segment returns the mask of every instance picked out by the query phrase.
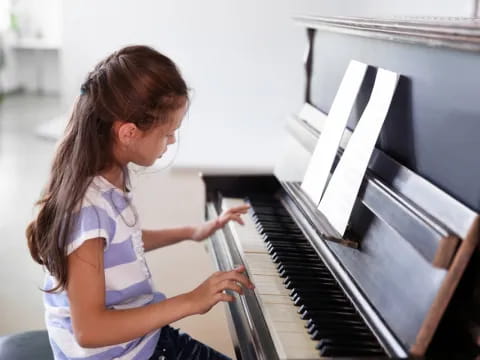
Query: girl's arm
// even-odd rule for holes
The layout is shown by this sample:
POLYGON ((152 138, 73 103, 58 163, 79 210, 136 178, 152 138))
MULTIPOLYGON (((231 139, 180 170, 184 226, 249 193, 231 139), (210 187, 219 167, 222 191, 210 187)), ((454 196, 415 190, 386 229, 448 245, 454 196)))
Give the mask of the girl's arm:
POLYGON ((105 282, 103 262, 104 242, 103 238, 89 239, 68 257, 68 279, 67 292, 70 304, 73 330, 78 343, 83 347, 97 347, 118 344, 135 339, 189 315, 207 312, 214 305, 220 301, 233 301, 233 296, 223 293, 224 290, 232 290, 241 294, 243 290, 238 283, 246 287, 254 287, 242 273, 245 268, 240 268, 227 272, 219 272, 214 274, 198 287, 192 291, 157 303, 132 309, 118 310, 107 309, 105 305, 105 282))
POLYGON ((149 251, 185 240, 192 239, 195 228, 194 226, 185 226, 185 227, 157 230, 142 230, 142 237, 145 251, 149 251))
POLYGON ((244 205, 232 208, 225 211, 217 218, 209 221, 197 226, 189 226, 177 228, 158 230, 143 230, 142 235, 145 251, 148 251, 189 239, 197 241, 203 240, 213 234, 217 230, 223 227, 227 222, 232 220, 242 224, 244 224, 240 216, 248 211, 249 205, 244 205))

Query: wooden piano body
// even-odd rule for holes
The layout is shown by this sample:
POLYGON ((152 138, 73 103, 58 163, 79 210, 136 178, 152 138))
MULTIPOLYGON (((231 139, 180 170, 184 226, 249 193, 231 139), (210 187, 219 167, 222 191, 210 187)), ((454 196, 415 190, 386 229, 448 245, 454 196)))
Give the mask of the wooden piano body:
MULTIPOLYGON (((274 174, 226 176, 203 174, 207 192, 207 217, 213 217, 220 212, 224 198, 246 198, 258 194, 277 198, 300 228, 319 257, 326 265, 383 348, 385 357, 406 357, 413 356, 470 358, 478 353, 477 245, 479 238, 480 182, 479 152, 480 108, 478 97, 480 90, 479 71, 480 29, 475 21, 427 19, 380 20, 337 18, 302 17, 295 20, 306 29, 308 50, 305 63, 306 75, 305 105, 301 112, 288 119, 286 139, 274 174), (371 65, 338 153, 338 159, 366 104, 373 82, 376 67, 386 68, 402 75, 396 94, 367 171, 349 224, 348 239, 358 244, 358 249, 323 239, 318 211, 301 190, 299 186, 334 95, 348 63, 352 58, 371 65)), ((268 359, 283 358, 259 293, 249 292, 227 306, 237 357, 244 359, 268 359)), ((211 249, 219 269, 226 270, 239 263, 249 266, 234 228, 230 225, 211 238, 211 249)))

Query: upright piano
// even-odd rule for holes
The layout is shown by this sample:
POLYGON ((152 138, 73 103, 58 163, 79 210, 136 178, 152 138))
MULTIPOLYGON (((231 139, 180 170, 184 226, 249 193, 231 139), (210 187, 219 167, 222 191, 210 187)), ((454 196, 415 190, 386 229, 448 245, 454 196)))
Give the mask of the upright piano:
POLYGON ((454 18, 391 18, 381 19, 305 16, 294 19, 306 32, 307 54, 305 60, 305 103, 300 112, 290 116, 286 124, 286 133, 274 174, 202 175, 206 186, 206 218, 214 218, 226 208, 245 203, 252 205, 243 226, 231 223, 211 237, 210 246, 217 268, 224 271, 244 263, 248 275, 256 286, 226 305, 231 334, 238 359, 397 358, 417 357, 459 359, 476 358, 479 354, 479 319, 478 252, 480 196, 480 99, 480 28, 477 20, 454 18), (300 184, 343 73, 352 58, 370 65, 358 99, 337 153, 337 163, 368 100, 377 68, 381 67, 401 74, 396 94, 364 177, 345 236, 341 239, 327 239, 322 228, 322 214, 301 189, 300 184))

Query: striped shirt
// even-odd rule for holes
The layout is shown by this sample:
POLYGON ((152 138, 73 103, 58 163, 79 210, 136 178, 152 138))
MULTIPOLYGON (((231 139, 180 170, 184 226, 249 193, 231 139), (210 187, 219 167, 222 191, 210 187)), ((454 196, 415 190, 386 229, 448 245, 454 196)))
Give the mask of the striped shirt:
MULTIPOLYGON (((138 307, 161 301, 166 297, 162 294, 153 290, 151 275, 145 260, 141 229, 132 200, 131 194, 123 192, 111 184, 104 177, 96 176, 88 188, 80 209, 73 217, 73 228, 68 240, 68 254, 73 252, 89 239, 101 237, 105 239, 104 257, 105 291, 106 307, 110 309, 125 309, 138 307)), ((45 293, 44 298, 46 323, 50 341, 56 360, 73 359, 105 360, 118 359, 147 359, 152 355, 160 334, 160 330, 153 331, 140 338, 116 345, 93 348, 83 348, 77 343, 73 333, 69 303, 66 290, 56 293, 45 293)), ((47 273, 44 287, 49 290, 55 283, 55 279, 47 273)))

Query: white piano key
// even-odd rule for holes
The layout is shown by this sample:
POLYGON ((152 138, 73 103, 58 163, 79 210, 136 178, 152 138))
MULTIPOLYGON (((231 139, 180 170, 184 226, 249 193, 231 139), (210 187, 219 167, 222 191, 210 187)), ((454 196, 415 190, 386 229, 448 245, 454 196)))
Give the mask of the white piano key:
POLYGON ((278 295, 289 296, 289 291, 285 287, 282 279, 278 276, 268 276, 264 275, 250 274, 250 277, 255 286, 255 293, 262 295, 278 295))
POLYGON ((291 305, 293 304, 291 299, 290 296, 286 295, 272 295, 262 294, 262 302, 265 304, 286 304, 291 305))
POLYGON ((247 262, 249 266, 250 272, 251 274, 264 275, 278 276, 278 272, 272 261, 270 255, 266 254, 250 253, 246 253, 244 257, 247 262))
POLYGON ((297 322, 297 320, 301 320, 298 313, 297 314, 296 307, 292 304, 288 305, 284 304, 268 304, 268 306, 264 306, 267 308, 272 320, 275 322, 297 322))
POLYGON ((307 321, 304 321, 300 319, 298 321, 294 322, 288 322, 282 321, 274 322, 276 331, 279 332, 290 332, 290 333, 294 332, 298 333, 305 334, 307 321))
MULTIPOLYGON (((246 223, 243 226, 236 223, 232 230, 235 232, 236 238, 241 241, 237 244, 243 253, 261 253, 268 254, 266 247, 262 239, 255 226, 254 220, 249 213, 242 216, 242 220, 246 223)), ((225 198, 222 203, 222 209, 223 211, 233 207, 240 206, 246 204, 243 199, 239 199, 225 198)))
POLYGON ((287 359, 291 360, 296 359, 312 359, 319 358, 319 351, 315 349, 316 343, 307 336, 297 332, 277 332, 276 335, 282 345, 284 353, 284 357, 281 359, 287 359))

